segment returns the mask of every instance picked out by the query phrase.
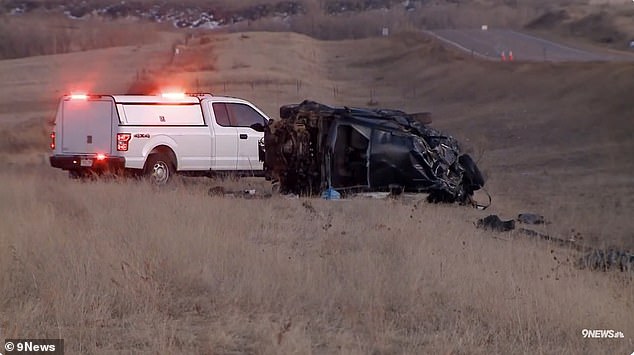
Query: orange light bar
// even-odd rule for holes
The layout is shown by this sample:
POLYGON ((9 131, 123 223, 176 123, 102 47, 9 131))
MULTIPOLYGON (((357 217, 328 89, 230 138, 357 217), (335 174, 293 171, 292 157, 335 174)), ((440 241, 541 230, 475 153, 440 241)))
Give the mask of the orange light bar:
POLYGON ((71 94, 70 97, 73 100, 86 100, 88 99, 88 95, 83 93, 73 93, 75 94, 71 94))
POLYGON ((162 93, 162 97, 168 99, 182 99, 186 97, 186 94, 182 92, 165 92, 167 93, 162 93))

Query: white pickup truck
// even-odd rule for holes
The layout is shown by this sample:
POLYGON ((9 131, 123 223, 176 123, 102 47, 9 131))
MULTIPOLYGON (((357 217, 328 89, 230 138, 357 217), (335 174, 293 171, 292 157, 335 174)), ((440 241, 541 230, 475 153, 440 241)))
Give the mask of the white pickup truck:
POLYGON ((263 175, 263 130, 269 119, 262 111, 249 102, 238 98, 214 96, 210 94, 166 94, 154 96, 128 95, 96 95, 74 94, 62 97, 59 104, 50 144, 53 153, 50 157, 50 162, 53 167, 69 171, 71 176, 79 176, 91 173, 130 171, 143 174, 156 184, 166 184, 177 171, 204 175, 216 172, 237 172, 259 175, 263 175))

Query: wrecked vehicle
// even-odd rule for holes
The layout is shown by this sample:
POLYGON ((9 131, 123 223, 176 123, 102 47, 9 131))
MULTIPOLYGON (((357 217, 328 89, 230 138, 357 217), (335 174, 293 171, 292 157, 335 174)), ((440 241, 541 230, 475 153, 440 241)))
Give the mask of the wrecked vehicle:
POLYGON ((429 202, 446 202, 473 203, 473 193, 484 186, 484 178, 469 155, 462 154, 457 140, 427 126, 430 117, 429 113, 411 114, 396 110, 386 109, 337 108, 311 101, 305 101, 299 104, 281 106, 279 120, 271 120, 265 128, 264 138, 265 154, 264 158, 265 174, 270 178, 279 182, 280 192, 302 195, 316 195, 332 188, 342 193, 372 191, 427 192, 429 202))

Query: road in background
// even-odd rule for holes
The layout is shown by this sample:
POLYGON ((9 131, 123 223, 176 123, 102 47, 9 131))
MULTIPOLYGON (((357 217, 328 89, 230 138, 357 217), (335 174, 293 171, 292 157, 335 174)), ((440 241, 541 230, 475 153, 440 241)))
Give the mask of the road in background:
POLYGON ((634 55, 615 53, 589 51, 575 48, 523 33, 507 29, 489 29, 485 30, 475 29, 443 29, 424 32, 442 41, 478 57, 489 59, 502 60, 502 53, 508 61, 511 51, 514 60, 527 61, 551 61, 555 62, 568 61, 634 61, 634 55))

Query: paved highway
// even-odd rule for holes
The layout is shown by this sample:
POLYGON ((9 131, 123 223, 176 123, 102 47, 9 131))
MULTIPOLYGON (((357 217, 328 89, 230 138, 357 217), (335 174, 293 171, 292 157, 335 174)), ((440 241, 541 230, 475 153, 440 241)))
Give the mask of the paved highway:
POLYGON ((529 61, 551 61, 555 62, 568 61, 634 61, 634 55, 612 53, 607 50, 588 51, 557 43, 531 35, 507 29, 490 29, 486 30, 474 29, 443 29, 439 30, 424 31, 425 33, 453 46, 479 57, 487 59, 501 60, 502 52, 508 60, 509 52, 513 54, 514 60, 529 61))

